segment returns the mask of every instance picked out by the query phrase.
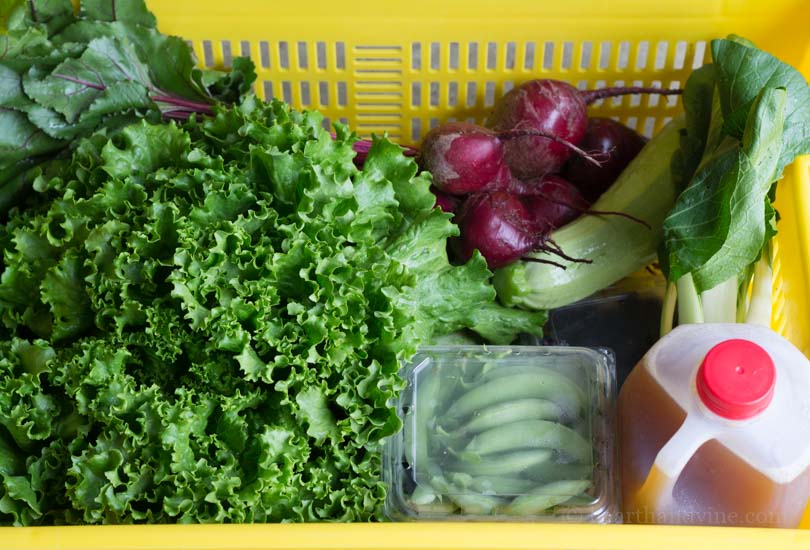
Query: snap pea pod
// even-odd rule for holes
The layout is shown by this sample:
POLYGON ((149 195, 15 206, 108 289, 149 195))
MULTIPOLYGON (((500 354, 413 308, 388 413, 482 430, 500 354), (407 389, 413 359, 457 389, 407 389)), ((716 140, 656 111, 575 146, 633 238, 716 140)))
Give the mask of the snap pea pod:
POLYGON ((480 382, 490 381, 502 377, 527 374, 536 374, 539 372, 551 372, 565 376, 565 374, 559 372, 558 370, 536 365, 526 364, 514 364, 512 365, 498 365, 494 367, 486 369, 480 374, 479 379, 480 382))
POLYGON ((418 484, 410 496, 411 502, 416 505, 426 505, 436 501, 437 495, 432 487, 424 484, 418 484))
POLYGON ((418 378, 419 386, 417 390, 418 400, 416 404, 416 415, 414 419, 420 426, 414 426, 413 431, 415 432, 413 444, 415 448, 413 452, 414 458, 413 466, 418 470, 423 469, 428 460, 429 452, 429 434, 435 422, 435 416, 440 388, 440 376, 429 376, 424 381, 418 378))
POLYGON ((578 416, 585 402, 584 392, 572 381, 563 375, 547 369, 537 369, 536 373, 500 377, 483 383, 468 391, 450 406, 445 413, 450 418, 460 419, 468 416, 477 411, 496 404, 526 398, 551 400, 562 408, 565 414, 572 418, 578 416))
POLYGON ((497 497, 472 493, 465 489, 448 482, 444 476, 437 476, 432 482, 433 487, 437 492, 450 499, 454 504, 460 508, 463 513, 478 515, 487 515, 492 513, 495 508, 501 506, 506 502, 502 499, 497 497))
MULTIPOLYGON (((451 402, 454 400, 456 392, 461 388, 461 381, 459 375, 447 376, 437 373, 433 375, 440 379, 439 389, 437 396, 437 412, 439 412, 451 402)), ((441 412, 439 416, 443 416, 441 412)))
POLYGON ((482 494, 497 496, 512 496, 524 494, 537 486, 537 483, 525 478, 498 476, 471 476, 465 473, 449 472, 448 475, 453 483, 457 485, 465 488, 474 490, 482 494))
POLYGON ((552 507, 566 502, 574 497, 578 497, 589 488, 592 482, 585 480, 564 480, 544 485, 526 494, 517 497, 501 510, 506 514, 523 516, 540 514, 552 507))
POLYGON ((430 485, 433 479, 442 475, 442 468, 432 457, 428 457, 426 461, 422 462, 420 468, 413 468, 413 476, 416 483, 420 485, 430 485))
POLYGON ((448 466, 448 470, 466 473, 472 476, 483 476, 515 474, 551 461, 554 453, 548 449, 536 449, 519 451, 483 458, 477 461, 465 460, 458 460, 448 466))
POLYGON ((492 514, 495 509, 504 505, 506 501, 498 497, 480 494, 470 493, 463 493, 459 492, 454 494, 449 494, 448 498, 458 506, 464 514, 487 515, 492 514))
POLYGON ((465 453, 471 453, 483 456, 503 452, 537 448, 554 450, 576 462, 583 462, 590 461, 592 454, 591 445, 583 437, 573 430, 561 424, 544 420, 523 420, 488 430, 473 437, 464 450, 465 453))
POLYGON ((482 432, 486 430, 521 420, 541 419, 552 420, 558 420, 564 415, 561 407, 550 400, 542 399, 520 399, 513 401, 507 401, 490 406, 474 414, 471 420, 451 433, 459 437, 482 432))
POLYGON ((446 432, 442 426, 438 426, 435 431, 431 436, 433 444, 454 455, 458 455, 457 450, 462 449, 469 441, 472 436, 470 435, 460 434, 456 432, 446 432))
POLYGON ((565 501, 564 504, 568 507, 591 506, 598 500, 593 496, 587 493, 582 493, 582 494, 572 497, 565 501))
POLYGON ((425 504, 419 504, 413 503, 413 508, 418 514, 431 515, 446 516, 452 514, 455 510, 455 505, 450 502, 444 501, 435 501, 425 504))
POLYGON ((535 486, 538 483, 547 483, 562 479, 573 480, 581 480, 592 479, 593 473, 593 466, 584 464, 565 464, 549 461, 550 462, 529 468, 522 473, 523 476, 533 481, 535 486))
POLYGON ((469 489, 471 485, 474 478, 470 475, 466 473, 462 472, 456 472, 448 471, 447 476, 451 482, 455 485, 464 489, 469 489))

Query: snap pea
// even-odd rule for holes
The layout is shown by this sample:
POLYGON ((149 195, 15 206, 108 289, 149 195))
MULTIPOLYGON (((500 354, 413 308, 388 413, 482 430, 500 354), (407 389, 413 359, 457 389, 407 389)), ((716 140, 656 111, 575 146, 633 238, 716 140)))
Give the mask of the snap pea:
POLYGON ((472 476, 506 475, 519 473, 530 468, 549 462, 552 458, 553 452, 547 449, 534 449, 502 454, 484 458, 479 461, 459 460, 449 465, 448 469, 453 471, 466 473, 472 476))
POLYGON ((418 380, 418 400, 404 416, 416 433, 406 443, 405 455, 415 468, 414 475, 417 485, 409 499, 413 511, 425 515, 454 513, 478 516, 508 514, 527 516, 541 514, 550 508, 566 502, 582 505, 594 500, 584 492, 591 484, 593 452, 587 437, 577 433, 577 428, 587 428, 580 416, 587 402, 587 395, 571 378, 555 370, 529 365, 512 365, 481 370, 470 369, 466 375, 447 376, 437 371, 418 380))
POLYGON ((451 502, 441 501, 435 501, 425 504, 413 504, 413 509, 419 514, 445 516, 452 514, 455 510, 455 506, 451 502))
POLYGON ((460 472, 456 472, 448 471, 447 474, 448 477, 453 484, 464 489, 469 489, 472 483, 473 477, 466 473, 460 472))
POLYGON ((440 379, 440 385, 437 396, 437 406, 442 408, 454 400, 456 393, 461 387, 460 377, 456 374, 452 375, 445 375, 439 372, 434 372, 433 376, 440 379))
POLYGON ((465 473, 450 472, 448 475, 454 483, 462 487, 474 490, 484 495, 503 496, 512 496, 524 494, 538 485, 536 483, 528 479, 514 477, 498 476, 471 476, 465 473))
POLYGON ((580 496, 591 485, 590 481, 576 480, 564 480, 544 485, 526 494, 517 497, 502 509, 504 513, 512 515, 534 515, 543 513, 552 507, 566 502, 574 497, 580 496))
POLYGON ((416 483, 422 485, 427 485, 431 484, 433 479, 442 475, 442 469, 440 465, 429 456, 424 462, 420 463, 420 468, 413 468, 413 476, 416 483))
POLYGON ((527 469, 522 475, 536 483, 547 483, 562 479, 575 480, 579 480, 592 479, 593 473, 593 469, 591 465, 581 464, 563 464, 552 461, 543 464, 527 469))
MULTIPOLYGON (((561 373, 557 370, 537 365, 523 364, 517 364, 515 365, 499 365, 495 367, 487 369, 480 375, 479 379, 481 382, 490 381, 500 377, 528 374, 535 374, 545 372, 551 372, 565 376, 565 374, 561 373)), ((570 379, 568 376, 565 377, 570 379)))
POLYGON ((435 413, 438 402, 438 397, 440 389, 440 378, 436 376, 427 376, 425 380, 418 378, 419 386, 416 393, 417 397, 415 421, 419 425, 412 428, 415 433, 413 444, 414 448, 414 468, 423 469, 428 459, 429 451, 429 437, 430 429, 435 421, 435 413))
POLYGON ((511 401, 507 401, 493 405, 473 414, 472 419, 451 433, 457 436, 462 436, 479 433, 483 431, 520 420, 540 419, 553 420, 561 419, 563 413, 562 408, 550 400, 542 399, 532 399, 528 398, 511 401))
POLYGON ((477 515, 484 515, 491 514, 494 509, 504 504, 504 500, 493 496, 484 495, 472 493, 465 489, 448 482, 444 476, 437 476, 432 482, 433 487, 440 493, 454 503, 463 513, 477 515))
POLYGON ((519 374, 501 377, 485 382, 468 391, 452 404, 445 413, 448 417, 458 419, 466 417, 479 410, 502 402, 530 398, 551 400, 562 408, 566 415, 570 417, 577 417, 584 404, 585 400, 583 391, 573 382, 563 375, 547 369, 538 369, 536 373, 526 374, 519 374))
POLYGON ((593 496, 586 493, 582 493, 582 494, 572 497, 565 501, 564 504, 568 507, 573 507, 590 506, 594 504, 597 499, 593 496))
POLYGON ((506 503, 503 499, 493 496, 471 493, 456 492, 448 495, 449 499, 457 505, 463 513, 477 515, 489 515, 497 508, 506 503))
POLYGON ((592 455, 591 445, 581 435, 561 424, 544 420, 523 420, 488 430, 473 437, 463 451, 483 456, 503 452, 537 448, 546 449, 551 449, 578 462, 584 462, 589 461, 592 455))
POLYGON ((419 484, 410 495, 410 500, 416 505, 426 505, 435 501, 437 497, 436 493, 432 487, 424 484, 419 484))

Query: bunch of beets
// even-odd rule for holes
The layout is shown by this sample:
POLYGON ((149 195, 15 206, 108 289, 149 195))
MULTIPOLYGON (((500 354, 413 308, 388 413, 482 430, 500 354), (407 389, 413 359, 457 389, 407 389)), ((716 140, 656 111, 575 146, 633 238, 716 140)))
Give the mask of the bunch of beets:
POLYGON ((581 91, 562 81, 544 79, 529 81, 512 90, 499 99, 484 127, 464 122, 449 122, 437 126, 424 137, 419 154, 422 167, 432 173, 437 203, 444 211, 453 212, 461 234, 450 243, 453 254, 460 260, 467 260, 477 248, 493 269, 509 264, 534 251, 546 251, 571 261, 550 237, 552 231, 572 221, 583 213, 598 215, 622 213, 593 211, 591 205, 615 180, 646 143, 646 139, 628 127, 609 118, 588 118, 586 106, 597 100, 620 95, 643 93, 675 94, 681 91, 650 88, 610 88, 581 91))

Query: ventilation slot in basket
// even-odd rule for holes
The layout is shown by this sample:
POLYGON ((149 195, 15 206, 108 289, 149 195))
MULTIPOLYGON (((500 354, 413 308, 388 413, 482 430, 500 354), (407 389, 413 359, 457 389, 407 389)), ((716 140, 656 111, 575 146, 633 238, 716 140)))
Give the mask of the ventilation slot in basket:
MULTIPOLYGON (((262 40, 252 41, 230 37, 191 41, 202 66, 213 68, 230 68, 236 55, 250 56, 254 61, 259 75, 255 91, 263 99, 279 98, 299 108, 319 108, 332 121, 345 120, 363 137, 386 132, 391 138, 417 142, 432 126, 451 119, 482 123, 499 97, 526 80, 542 77, 567 80, 580 89, 595 89, 622 85, 675 88, 682 86, 690 71, 704 63, 707 52, 707 42, 632 40, 604 41, 510 41, 502 43, 458 40, 370 44, 354 44, 342 41, 262 40)), ((680 106, 678 96, 631 95, 597 101, 589 107, 589 114, 617 119, 647 135, 657 132, 680 106)))

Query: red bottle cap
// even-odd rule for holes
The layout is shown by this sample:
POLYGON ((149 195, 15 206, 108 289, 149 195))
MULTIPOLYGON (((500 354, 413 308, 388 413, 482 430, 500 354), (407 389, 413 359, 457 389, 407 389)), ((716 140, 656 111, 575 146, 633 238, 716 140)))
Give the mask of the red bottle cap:
POLYGON ((760 346, 750 341, 741 339, 730 339, 715 345, 706 355, 697 374, 696 384, 698 393, 703 403, 713 412, 722 417, 733 420, 740 420, 750 418, 760 413, 767 408, 773 397, 776 373, 773 361, 767 352, 760 346))

